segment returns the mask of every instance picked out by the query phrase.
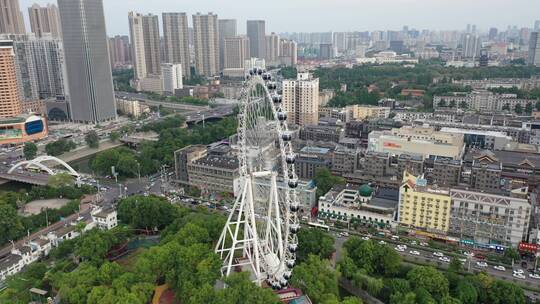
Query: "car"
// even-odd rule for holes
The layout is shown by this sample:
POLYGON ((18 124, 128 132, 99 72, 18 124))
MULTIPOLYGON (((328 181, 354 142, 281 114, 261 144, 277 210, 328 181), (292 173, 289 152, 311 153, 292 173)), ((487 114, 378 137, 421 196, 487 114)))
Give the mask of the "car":
POLYGON ((412 242, 411 240, 411 245, 417 245, 417 243, 414 239, 412 242))
POLYGON ((439 260, 443 262, 449 263, 450 262, 450 258, 443 256, 444 257, 440 257, 439 260))
POLYGON ((524 270, 522 269, 515 269, 514 268, 513 273, 521 274, 524 274, 524 270))
POLYGON ((487 263, 482 261, 478 261, 477 263, 476 261, 476 266, 479 267, 484 268, 488 266, 488 265, 487 263))
POLYGON ((362 240, 367 241, 371 239, 367 236, 365 236, 361 238, 362 240))
POLYGON ((434 252, 433 255, 437 257, 442 257, 445 255, 443 253, 439 252, 434 252))
POLYGON ((403 244, 400 244, 396 246, 399 247, 405 250, 406 248, 407 250, 407 246, 403 244))
POLYGON ((403 252, 406 250, 401 247, 397 246, 396 245, 395 250, 399 252, 403 252))
POLYGON ((399 236, 395 235, 394 235, 390 238, 393 240, 399 240, 399 236))
POLYGON ((512 276, 516 278, 523 279, 527 278, 522 274, 520 273, 513 273, 513 274, 512 276))
POLYGON ((424 242, 420 242, 420 246, 427 247, 428 245, 428 243, 424 242))
POLYGON ((500 265, 497 265, 493 267, 495 270, 501 271, 505 271, 506 269, 505 267, 500 265))
POLYGON ((463 258, 458 258, 458 260, 462 263, 466 263, 467 261, 467 259, 463 258))
POLYGON ((469 257, 473 257, 476 255, 472 252, 468 252, 467 251, 463 252, 464 255, 469 257))
POLYGON ((339 234, 344 237, 348 237, 349 236, 348 232, 343 232, 339 234))
POLYGON ((415 250, 413 250, 408 252, 412 255, 420 255, 420 252, 415 250))
POLYGON ((529 277, 535 279, 540 279, 540 275, 536 273, 531 273, 530 272, 529 277))
POLYGON ((381 240, 380 239, 379 244, 385 244, 387 243, 383 240, 381 240))

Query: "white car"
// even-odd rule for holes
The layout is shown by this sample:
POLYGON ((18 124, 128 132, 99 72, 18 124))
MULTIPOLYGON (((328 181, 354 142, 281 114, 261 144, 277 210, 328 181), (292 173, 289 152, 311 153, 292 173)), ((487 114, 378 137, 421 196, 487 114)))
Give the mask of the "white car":
POLYGON ((443 253, 439 252, 434 252, 433 255, 437 257, 442 257, 445 255, 443 253))
POLYGON ((412 246, 413 245, 417 245, 417 243, 414 239, 413 241, 411 241, 412 246))
POLYGON ((420 252, 419 252, 415 250, 408 252, 412 255, 418 255, 416 256, 420 255, 420 252))
POLYGON ((512 276, 516 278, 523 279, 527 278, 522 274, 520 273, 513 273, 513 274, 512 276))
POLYGON ((379 241, 379 244, 385 244, 387 243, 383 240, 379 241))
POLYGON ((367 241, 371 239, 367 236, 365 236, 361 238, 362 240, 367 241))
POLYGON ((443 262, 449 263, 450 262, 450 258, 443 256, 444 257, 440 257, 439 260, 443 262))
POLYGON ((472 252, 464 252, 463 254, 466 256, 470 257, 474 257, 476 255, 472 252))
POLYGON ((424 242, 420 242, 420 246, 426 247, 427 245, 428 247, 428 243, 424 242))
POLYGON ((399 252, 403 252, 406 250, 401 247, 397 246, 396 248, 395 246, 395 250, 399 252))
POLYGON ((463 258, 458 258, 458 260, 462 263, 466 263, 467 261, 467 259, 463 258))
POLYGON ((399 247, 405 250, 407 249, 407 246, 402 244, 396 246, 399 247))
POLYGON ((503 266, 497 265, 493 267, 495 270, 501 271, 505 271, 507 269, 503 266))
POLYGON ((536 273, 531 273, 530 272, 529 277, 535 279, 540 279, 540 275, 536 273))
POLYGON ((487 267, 489 265, 485 262, 479 261, 477 263, 476 261, 476 266, 483 268, 487 267))
POLYGON ((513 273, 518 274, 524 274, 524 270, 522 269, 515 269, 514 268, 513 273))

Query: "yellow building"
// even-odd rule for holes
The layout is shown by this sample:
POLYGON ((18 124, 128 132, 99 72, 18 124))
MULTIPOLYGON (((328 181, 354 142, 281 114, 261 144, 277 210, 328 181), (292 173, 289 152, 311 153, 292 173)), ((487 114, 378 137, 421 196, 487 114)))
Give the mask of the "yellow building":
POLYGON ((364 106, 366 105, 352 105, 345 108, 350 114, 351 118, 358 120, 362 120, 368 118, 388 118, 390 114, 390 108, 388 107, 364 106))
POLYGON ((398 218, 398 222, 402 225, 432 232, 444 233, 448 232, 451 207, 451 200, 448 188, 431 187, 427 185, 427 181, 421 177, 416 177, 404 171, 403 183, 400 188, 398 218))

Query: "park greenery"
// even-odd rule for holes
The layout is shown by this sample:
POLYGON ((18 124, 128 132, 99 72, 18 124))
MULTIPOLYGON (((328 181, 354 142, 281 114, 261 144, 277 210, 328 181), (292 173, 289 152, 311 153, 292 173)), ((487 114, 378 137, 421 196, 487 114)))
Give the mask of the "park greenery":
POLYGON ((59 185, 58 187, 48 186, 33 187, 30 191, 13 192, 7 191, 0 193, 0 246, 4 245, 11 240, 16 240, 24 236, 29 232, 32 233, 47 225, 47 223, 53 223, 74 213, 79 209, 79 200, 83 195, 88 194, 95 193, 95 189, 89 186, 85 186, 78 188, 73 186, 59 185), (58 209, 51 209, 45 210, 38 214, 24 217, 18 214, 17 210, 32 201, 40 199, 51 199, 53 198, 65 198, 71 200, 66 205, 58 209))
POLYGON ((28 142, 24 144, 23 150, 23 154, 26 160, 30 160, 36 157, 38 149, 37 145, 35 143, 31 142, 28 142))
POLYGON ((190 128, 183 128, 186 120, 181 116, 177 115, 175 116, 167 117, 162 120, 154 122, 145 125, 140 129, 143 131, 153 131, 159 134, 159 140, 155 142, 145 141, 134 151, 123 148, 118 148, 101 152, 97 154, 95 158, 91 163, 91 168, 97 173, 104 175, 109 175, 111 171, 111 166, 114 166, 120 177, 132 177, 137 176, 139 168, 142 176, 157 172, 163 165, 174 165, 174 152, 179 149, 194 144, 208 144, 225 139, 237 132, 237 121, 235 117, 228 117, 216 122, 209 122, 204 125, 196 125, 190 128))
POLYGON ((48 143, 45 147, 45 152, 49 155, 54 156, 58 156, 66 152, 68 152, 76 148, 76 144, 71 140, 66 139, 62 138, 54 142, 48 143))
POLYGON ((127 221, 128 226, 122 225, 109 231, 93 230, 84 232, 82 236, 73 240, 62 242, 60 246, 52 251, 48 259, 43 262, 34 264, 26 271, 8 279, 7 288, 0 296, 0 302, 19 303, 28 303, 30 296, 27 290, 32 286, 59 293, 62 303, 74 304, 92 303, 149 303, 156 285, 166 283, 183 303, 217 303, 221 304, 234 303, 279 303, 277 296, 269 289, 260 288, 251 282, 247 273, 236 273, 225 279, 228 289, 217 290, 213 287, 220 278, 221 259, 213 251, 214 243, 218 238, 225 221, 223 216, 200 209, 195 211, 169 204, 166 200, 156 197, 135 196, 119 202, 118 217, 127 221), (148 217, 146 211, 157 216, 167 212, 168 221, 160 223, 147 223, 142 226, 167 226, 161 232, 161 240, 158 245, 148 248, 140 248, 128 259, 130 263, 111 261, 107 258, 110 252, 136 237, 131 222, 138 227, 143 220, 160 220, 153 217, 148 217))
POLYGON ((292 67, 284 67, 282 68, 281 68, 279 73, 281 74, 284 79, 295 79, 297 78, 297 74, 298 72, 296 68, 292 67))
MULTIPOLYGON (((452 80, 493 78, 504 77, 527 78, 540 74, 540 68, 525 66, 488 67, 464 68, 445 67, 441 62, 423 61, 413 67, 402 65, 361 65, 350 68, 341 67, 321 68, 315 71, 314 75, 319 78, 321 89, 332 89, 337 92, 336 96, 329 102, 329 106, 341 107, 354 104, 361 104, 376 105, 378 100, 383 97, 399 99, 407 99, 411 97, 401 95, 402 89, 419 89, 425 91, 424 96, 421 100, 424 104, 424 109, 432 109, 433 96, 455 91, 462 92, 469 92, 471 87, 462 87, 452 84, 452 80), (344 92, 340 91, 342 84, 346 84, 348 89, 344 92), (372 90, 367 90, 371 84, 372 90)), ((537 96, 538 92, 533 93, 537 96)))
POLYGON ((204 99, 201 99, 190 96, 181 97, 173 96, 167 96, 152 92, 145 92, 146 97, 152 100, 167 102, 176 103, 190 104, 193 105, 205 106, 209 105, 209 101, 204 99))
POLYGON ((135 92, 135 90, 131 87, 130 82, 133 78, 134 77, 134 73, 133 69, 123 69, 121 70, 114 70, 112 71, 114 86, 115 84, 115 90, 126 92, 135 92))

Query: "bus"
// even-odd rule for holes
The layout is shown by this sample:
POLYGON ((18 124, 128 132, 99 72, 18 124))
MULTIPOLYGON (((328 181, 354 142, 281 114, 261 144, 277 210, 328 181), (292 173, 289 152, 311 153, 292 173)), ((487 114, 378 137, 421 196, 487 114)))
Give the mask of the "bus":
POLYGON ((330 229, 330 227, 326 225, 318 223, 313 222, 309 222, 308 225, 312 227, 323 229, 327 231, 331 230, 330 229))

